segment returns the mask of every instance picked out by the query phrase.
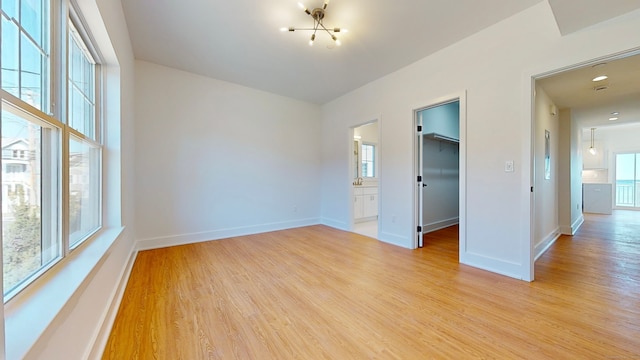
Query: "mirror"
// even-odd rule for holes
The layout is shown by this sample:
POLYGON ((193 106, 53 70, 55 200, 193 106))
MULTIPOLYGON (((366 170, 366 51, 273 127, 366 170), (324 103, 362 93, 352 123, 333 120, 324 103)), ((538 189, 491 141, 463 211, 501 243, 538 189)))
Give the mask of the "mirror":
POLYGON ((353 153, 353 179, 368 178, 377 178, 378 169, 377 159, 378 155, 378 124, 377 121, 354 128, 353 153))

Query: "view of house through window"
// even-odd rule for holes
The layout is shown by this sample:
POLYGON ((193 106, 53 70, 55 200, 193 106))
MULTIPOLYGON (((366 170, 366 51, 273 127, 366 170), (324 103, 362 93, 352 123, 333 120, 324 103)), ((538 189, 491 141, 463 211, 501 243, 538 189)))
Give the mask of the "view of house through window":
POLYGON ((2 118, 2 212, 3 229, 2 238, 3 252, 4 288, 6 293, 60 256, 60 244, 56 226, 57 208, 50 206, 55 203, 53 187, 57 187, 56 181, 51 179, 55 165, 53 155, 56 151, 52 147, 57 131, 51 128, 47 129, 37 125, 29 116, 20 116, 19 111, 9 112, 10 106, 3 103, 2 118))

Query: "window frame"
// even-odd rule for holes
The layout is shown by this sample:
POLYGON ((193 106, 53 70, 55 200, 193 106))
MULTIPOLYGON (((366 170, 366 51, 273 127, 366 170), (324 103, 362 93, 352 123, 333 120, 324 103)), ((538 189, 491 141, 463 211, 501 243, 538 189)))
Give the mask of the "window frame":
MULTIPOLYGON (((5 304, 55 265, 64 259, 64 251, 63 244, 60 240, 62 225, 60 220, 63 206, 60 191, 62 166, 60 160, 60 155, 62 151, 62 137, 64 124, 4 90, 0 90, 2 111, 10 112, 37 126, 57 132, 57 134, 48 135, 46 142, 50 142, 49 147, 53 152, 47 156, 51 160, 42 163, 41 196, 41 236, 47 232, 51 238, 47 241, 56 242, 59 254, 28 276, 21 280, 13 287, 7 291, 3 287, 3 295, 5 304), (44 181, 47 174, 49 181, 44 181)), ((41 143, 41 148, 45 147, 41 143)))
POLYGON ((363 141, 361 144, 360 149, 361 154, 360 157, 360 169, 361 177, 368 178, 372 179, 377 177, 377 144, 371 142, 367 142, 363 141), (363 170, 364 165, 365 161, 371 164, 373 176, 367 176, 363 170), (372 147, 372 160, 365 159, 365 154, 364 147, 366 146, 372 147))
POLYGON ((79 7, 74 0, 69 0, 68 16, 65 23, 72 23, 76 33, 84 45, 84 49, 94 62, 94 77, 93 82, 94 96, 93 127, 94 139, 88 136, 69 125, 71 113, 70 108, 70 73, 69 69, 70 59, 70 43, 73 35, 70 26, 66 26, 65 46, 66 45, 65 77, 66 102, 65 111, 66 127, 65 125, 63 160, 66 164, 62 167, 66 172, 64 179, 65 184, 63 188, 65 206, 63 211, 65 215, 63 223, 64 234, 63 241, 67 254, 72 252, 90 239, 103 228, 104 221, 103 214, 103 157, 104 151, 102 134, 103 130, 102 94, 103 78, 101 63, 103 63, 102 57, 98 50, 85 22, 78 9, 79 7), (71 137, 75 137, 99 149, 98 162, 99 169, 97 191, 98 195, 98 224, 96 228, 89 232, 78 241, 71 243, 70 224, 71 219, 70 210, 71 191, 70 186, 71 182, 70 163, 70 145, 71 137))
MULTIPOLYGON (((0 89, 1 107, 10 106, 33 116, 47 126, 57 128, 56 144, 51 156, 55 156, 55 166, 46 173, 44 168, 40 177, 43 184, 48 181, 55 184, 55 189, 52 193, 55 199, 42 199, 41 210, 55 212, 55 218, 52 222, 57 232, 57 245, 59 249, 59 256, 53 261, 41 266, 39 270, 22 280, 19 285, 8 291, 2 291, 5 305, 57 264, 65 261, 72 252, 95 239, 104 227, 104 204, 103 183, 104 179, 103 104, 104 75, 102 65, 103 59, 75 0, 43 0, 42 8, 47 8, 48 16, 43 21, 43 41, 48 47, 48 67, 41 76, 48 79, 42 90, 48 96, 45 105, 40 109, 15 96, 4 89, 0 89), (81 139, 100 151, 97 156, 98 179, 97 190, 97 227, 86 234, 77 242, 70 244, 70 163, 69 158, 71 137, 81 139), (85 49, 95 62, 93 85, 94 92, 93 127, 93 138, 71 128, 69 116, 70 73, 69 69, 70 61, 69 57, 71 36, 79 36, 85 49), (72 35, 69 23, 75 28, 76 32, 72 35), (48 36, 44 35, 48 29, 48 36)), ((22 53, 18 53, 18 63, 21 64, 22 53)), ((1 17, 7 18, 3 10, 1 17)))

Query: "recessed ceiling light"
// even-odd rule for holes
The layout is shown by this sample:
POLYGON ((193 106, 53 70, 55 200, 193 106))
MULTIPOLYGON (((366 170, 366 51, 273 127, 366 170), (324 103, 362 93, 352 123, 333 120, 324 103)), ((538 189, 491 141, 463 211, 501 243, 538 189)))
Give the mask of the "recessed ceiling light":
POLYGON ((618 112, 613 112, 610 114, 615 116, 621 114, 618 112))
POLYGON ((599 76, 598 76, 592 79, 593 82, 596 82, 604 80, 608 78, 609 77, 605 75, 601 75, 599 76))
POLYGON ((619 119, 618 117, 611 117, 610 116, 609 121, 615 121, 619 119))

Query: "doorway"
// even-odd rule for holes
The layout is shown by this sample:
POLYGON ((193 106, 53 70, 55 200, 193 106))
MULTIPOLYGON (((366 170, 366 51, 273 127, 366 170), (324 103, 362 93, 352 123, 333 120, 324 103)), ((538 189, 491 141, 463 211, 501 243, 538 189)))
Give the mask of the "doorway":
POLYGON ((378 222, 379 216, 379 187, 380 167, 379 160, 380 156, 379 131, 378 121, 374 120, 351 129, 352 136, 350 149, 351 151, 350 172, 352 180, 351 194, 352 212, 352 231, 369 237, 377 239, 379 226, 378 222))
POLYGON ((465 211, 466 205, 465 187, 465 147, 464 143, 465 129, 465 109, 466 103, 463 93, 440 101, 436 101, 426 106, 414 109, 414 117, 416 134, 415 138, 414 152, 416 185, 415 190, 415 228, 416 234, 414 247, 419 248, 426 246, 425 239, 430 239, 426 234, 444 229, 457 228, 457 244, 459 260, 465 247, 465 211))
MULTIPOLYGON (((632 135, 640 117, 640 110, 637 99, 640 94, 640 58, 638 50, 596 59, 569 68, 533 76, 531 100, 532 107, 531 128, 532 153, 531 158, 531 179, 532 191, 531 204, 530 253, 531 281, 535 270, 535 261, 542 256, 561 234, 574 235, 585 221, 585 213, 596 212, 610 214, 612 206, 617 207, 617 197, 629 188, 624 186, 635 182, 625 175, 619 192, 617 186, 616 153, 630 153, 637 149, 637 136, 632 135), (557 181, 555 188, 547 188, 549 180, 535 175, 543 171, 544 161, 544 127, 540 127, 541 119, 551 113, 559 125, 557 132, 558 148, 555 167, 556 177, 551 173, 551 181, 557 181), (595 211, 589 206, 592 202, 606 205, 608 212, 595 211), (596 200, 586 195, 591 192, 601 195, 596 200), (552 223, 542 221, 549 218, 549 214, 553 214, 552 223), (545 196, 553 201, 541 201, 545 196), (607 76, 601 76, 605 71, 607 76)), ((629 202, 633 199, 627 197, 619 200, 629 202)))

